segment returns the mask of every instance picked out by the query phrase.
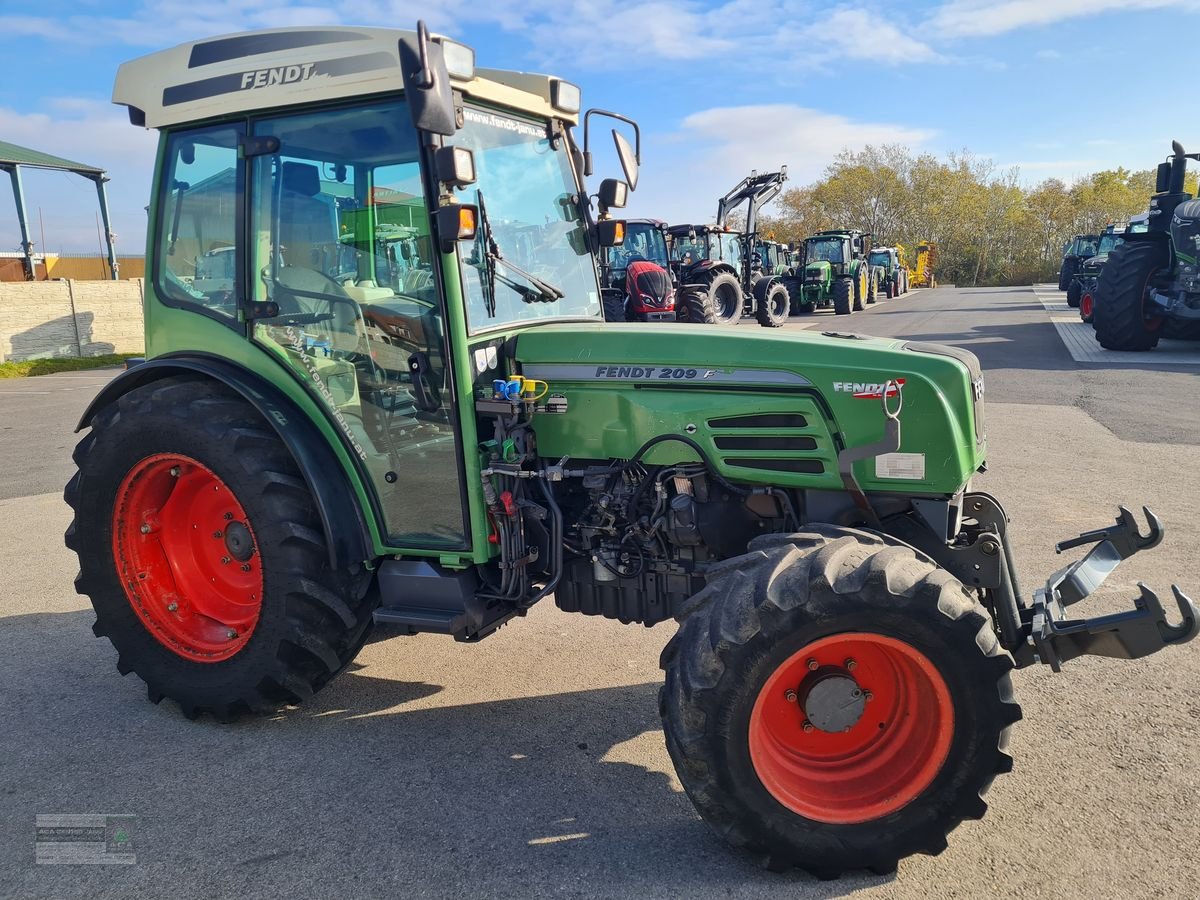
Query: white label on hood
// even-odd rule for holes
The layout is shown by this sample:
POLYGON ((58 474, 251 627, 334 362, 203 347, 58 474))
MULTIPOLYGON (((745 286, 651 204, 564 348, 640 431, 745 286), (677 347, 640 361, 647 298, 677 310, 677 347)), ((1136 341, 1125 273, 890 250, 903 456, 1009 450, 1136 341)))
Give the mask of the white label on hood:
POLYGON ((880 455, 875 458, 876 477, 881 479, 925 480, 925 453, 890 453, 880 455))

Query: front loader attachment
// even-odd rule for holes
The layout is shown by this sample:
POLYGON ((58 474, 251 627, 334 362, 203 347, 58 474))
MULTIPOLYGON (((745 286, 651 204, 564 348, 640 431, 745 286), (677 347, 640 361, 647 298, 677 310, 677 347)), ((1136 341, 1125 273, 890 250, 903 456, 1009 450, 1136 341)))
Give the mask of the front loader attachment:
POLYGON ((1176 586, 1171 587, 1181 618, 1180 624, 1171 624, 1156 593, 1139 581, 1140 595, 1134 599, 1134 610, 1090 618, 1068 618, 1067 607, 1083 600, 1097 589, 1122 561, 1161 542, 1164 531, 1159 519, 1145 507, 1150 533, 1143 535, 1133 514, 1122 506, 1118 518, 1113 526, 1085 533, 1056 545, 1057 552, 1091 543, 1096 544, 1084 558, 1051 575, 1044 588, 1035 591, 1032 606, 1020 610, 1022 629, 1029 642, 1016 653, 1018 664, 1044 662, 1057 672, 1067 660, 1089 654, 1125 659, 1143 658, 1170 645, 1188 642, 1200 631, 1200 621, 1195 604, 1176 586))

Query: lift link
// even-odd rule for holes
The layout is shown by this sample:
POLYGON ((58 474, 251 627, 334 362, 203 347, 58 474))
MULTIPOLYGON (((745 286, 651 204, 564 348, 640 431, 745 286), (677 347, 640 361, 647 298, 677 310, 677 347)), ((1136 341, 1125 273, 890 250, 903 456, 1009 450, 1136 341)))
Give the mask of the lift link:
POLYGON ((1145 657, 1170 645, 1184 643, 1194 638, 1200 629, 1200 621, 1195 604, 1175 585, 1171 589, 1182 619, 1178 625, 1169 623, 1159 598, 1149 587, 1139 582, 1140 596, 1134 599, 1134 610, 1086 619, 1067 619, 1066 607, 1084 599, 1096 590, 1121 561, 1161 543, 1164 531, 1161 522, 1149 509, 1144 507, 1150 533, 1143 535, 1133 514, 1122 506, 1115 525, 1085 533, 1057 545, 1057 552, 1090 543, 1096 544, 1086 556, 1052 575, 1044 587, 1035 591, 1032 607, 1022 611, 1035 657, 1058 672, 1065 661, 1087 654, 1126 659, 1145 657))

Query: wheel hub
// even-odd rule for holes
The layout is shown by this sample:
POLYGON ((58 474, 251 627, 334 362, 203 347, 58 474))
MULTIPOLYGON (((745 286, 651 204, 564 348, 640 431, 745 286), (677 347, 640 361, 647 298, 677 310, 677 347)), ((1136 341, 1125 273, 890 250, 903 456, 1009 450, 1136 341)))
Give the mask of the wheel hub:
POLYGON ((230 556, 238 562, 246 562, 253 555, 254 547, 253 538, 249 529, 246 525, 238 521, 233 521, 225 529, 225 544, 230 556))
POLYGON ((804 695, 803 706, 806 719, 816 728, 827 733, 839 733, 848 731, 856 725, 863 715, 866 703, 863 690, 852 677, 842 674, 828 674, 817 678, 804 695))

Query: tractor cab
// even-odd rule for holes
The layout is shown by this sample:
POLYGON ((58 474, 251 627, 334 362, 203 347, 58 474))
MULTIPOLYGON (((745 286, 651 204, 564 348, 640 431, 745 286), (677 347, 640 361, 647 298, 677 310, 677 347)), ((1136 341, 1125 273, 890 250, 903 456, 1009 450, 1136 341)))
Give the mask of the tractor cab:
POLYGON ((622 243, 607 250, 606 261, 608 276, 605 280, 607 284, 616 284, 624 281, 630 263, 638 261, 650 262, 664 269, 669 269, 671 260, 666 241, 666 224, 660 220, 642 219, 631 219, 625 221, 625 236, 622 243))

